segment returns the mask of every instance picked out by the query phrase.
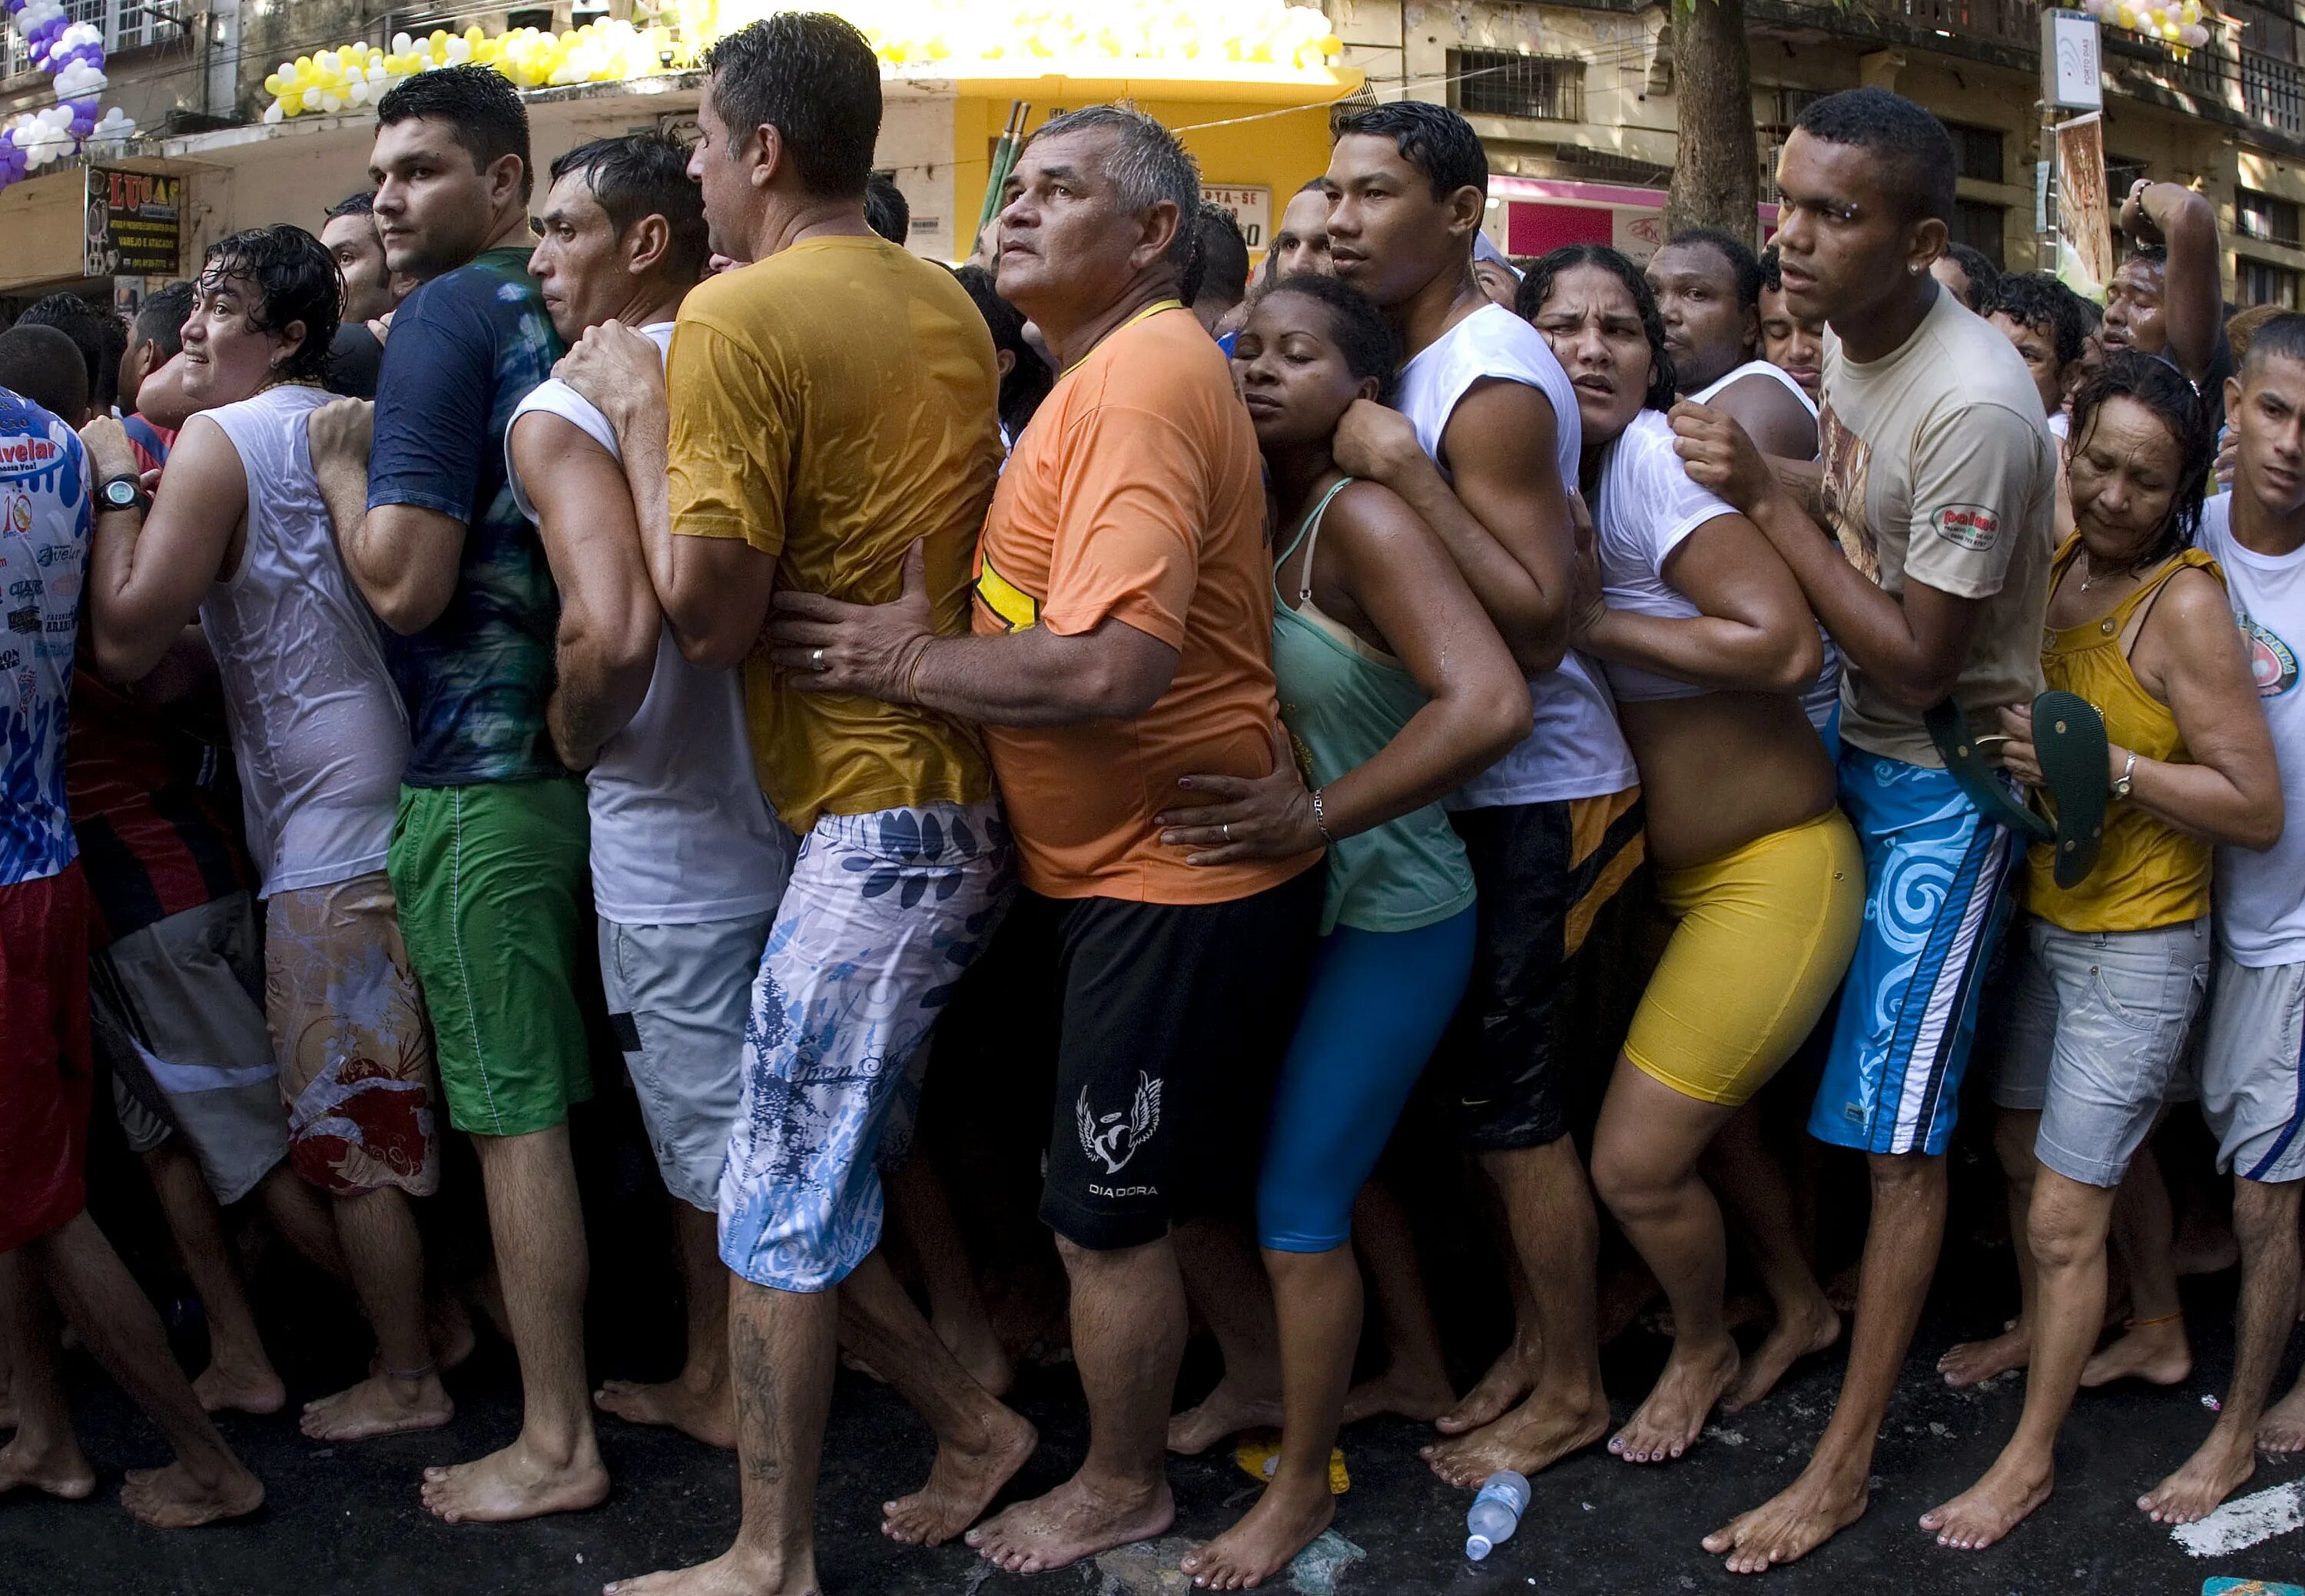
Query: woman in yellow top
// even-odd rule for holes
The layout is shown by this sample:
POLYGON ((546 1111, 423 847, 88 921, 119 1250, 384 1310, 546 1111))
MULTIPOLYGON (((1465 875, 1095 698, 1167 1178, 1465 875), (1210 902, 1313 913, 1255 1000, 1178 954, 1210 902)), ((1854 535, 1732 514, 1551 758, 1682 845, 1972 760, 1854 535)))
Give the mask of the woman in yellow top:
MULTIPOLYGON (((2048 684, 2097 705, 2106 721, 2112 797, 2096 868, 2074 889, 2055 886, 2050 846, 2031 849, 2024 961, 1994 1094, 2027 1298, 2025 1317, 2005 1337, 1948 1354, 1947 1378, 1964 1384, 1984 1365, 2030 1362, 2026 1402, 2014 1438, 1976 1486, 1920 1520, 1946 1546, 1977 1549, 1998 1540, 2051 1492, 2054 1444, 2104 1321, 2106 1237, 2118 1185, 2154 1123, 2208 978, 2213 845, 2267 848, 2281 832, 2282 795, 2271 739, 2216 564, 2191 545, 2216 448, 2209 422, 2181 372, 2152 356, 2116 353, 2077 393, 2068 448, 2075 530, 2055 559, 2042 658, 2048 684)), ((2029 787, 2043 786, 2029 717, 2003 710, 2004 764, 2029 787)))

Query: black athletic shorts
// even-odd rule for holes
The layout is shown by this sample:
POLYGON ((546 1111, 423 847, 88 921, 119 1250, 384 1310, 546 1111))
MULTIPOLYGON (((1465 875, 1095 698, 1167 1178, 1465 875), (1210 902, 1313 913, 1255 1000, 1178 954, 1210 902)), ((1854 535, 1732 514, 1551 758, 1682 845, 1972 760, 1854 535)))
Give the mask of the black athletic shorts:
POLYGON ((1634 789, 1603 797, 1456 811, 1450 817, 1465 845, 1478 890, 1476 952, 1471 986, 1439 1054, 1459 1100, 1460 1133, 1466 1146, 1480 1152, 1544 1146, 1569 1131, 1570 1066, 1556 1038, 1556 1015, 1570 965, 1601 910, 1636 872, 1644 856, 1640 794, 1634 789))
MULTIPOLYGON (((1322 909, 1326 868, 1315 865, 1282 884, 1231 903, 1174 906, 1104 899, 1052 900, 1023 891, 999 935, 1021 940, 1020 980, 1007 1001, 1044 1004, 1057 1015, 1055 1097, 1039 1215, 1059 1235, 1087 1250, 1115 1250, 1158 1241, 1178 1222, 1249 1205, 1276 1075, 1297 1017, 1322 909)), ((1014 1034, 1025 1038, 1041 1029, 1027 1020, 1014 1034)))

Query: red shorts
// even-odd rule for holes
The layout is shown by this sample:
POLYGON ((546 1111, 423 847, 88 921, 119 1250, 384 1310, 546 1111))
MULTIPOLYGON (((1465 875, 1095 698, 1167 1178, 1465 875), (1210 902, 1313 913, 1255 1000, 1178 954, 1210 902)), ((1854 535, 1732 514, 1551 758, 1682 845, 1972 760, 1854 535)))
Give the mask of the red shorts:
POLYGON ((83 1172, 93 1077, 89 1003, 88 898, 78 862, 52 876, 0 888, 0 1254, 51 1233, 79 1215, 87 1202, 83 1172))

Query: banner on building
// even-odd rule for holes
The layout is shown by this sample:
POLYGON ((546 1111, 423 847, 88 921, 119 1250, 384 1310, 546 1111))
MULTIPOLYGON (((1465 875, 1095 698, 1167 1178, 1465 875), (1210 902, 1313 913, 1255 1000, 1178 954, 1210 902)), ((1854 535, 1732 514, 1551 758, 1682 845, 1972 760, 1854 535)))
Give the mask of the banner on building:
POLYGON ((179 275, 183 177, 91 166, 87 173, 86 277, 153 275, 173 277, 179 275))
POLYGON ((2108 197, 2100 115, 2093 112, 2059 124, 2055 133, 2057 277, 2078 294, 2102 304, 2115 266, 2112 225, 2114 218, 2108 197))
POLYGON ((1272 247, 1272 189, 1266 186, 1202 184, 1201 194, 1204 203, 1213 203, 1230 212, 1239 226, 1248 250, 1257 255, 1272 247))

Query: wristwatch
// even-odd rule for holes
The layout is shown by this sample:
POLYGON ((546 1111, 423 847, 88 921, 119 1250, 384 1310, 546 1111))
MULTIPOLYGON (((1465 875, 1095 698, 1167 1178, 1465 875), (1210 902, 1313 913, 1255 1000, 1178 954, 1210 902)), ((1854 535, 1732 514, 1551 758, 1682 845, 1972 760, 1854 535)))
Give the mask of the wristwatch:
POLYGON ((140 476, 132 472, 112 476, 101 483, 98 491, 98 504, 101 510, 149 510, 151 499, 143 491, 140 476))
POLYGON ((2118 801, 2129 799, 2132 786, 2134 771, 2139 755, 2132 749, 2129 754, 2122 773, 2110 784, 2110 796, 2118 801))

